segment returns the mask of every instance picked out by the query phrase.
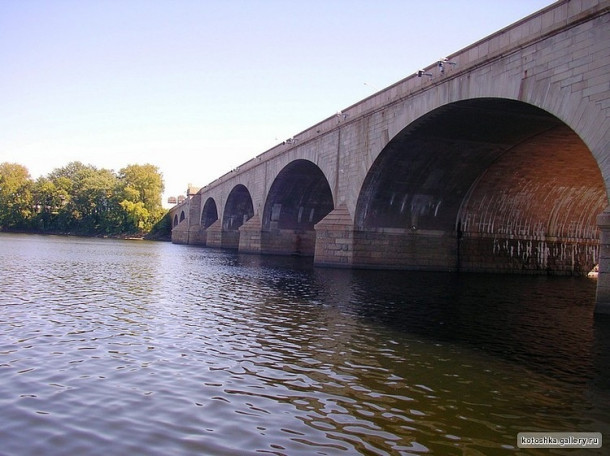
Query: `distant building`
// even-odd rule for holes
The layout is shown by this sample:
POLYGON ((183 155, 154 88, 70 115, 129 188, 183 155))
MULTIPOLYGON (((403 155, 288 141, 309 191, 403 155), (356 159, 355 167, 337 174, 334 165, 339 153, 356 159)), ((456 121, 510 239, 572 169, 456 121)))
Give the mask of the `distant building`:
POLYGON ((194 196, 199 192, 200 188, 193 185, 189 183, 187 188, 186 197, 185 195, 173 196, 168 197, 167 203, 171 205, 175 205, 183 203, 185 200, 189 199, 194 196))
POLYGON ((187 197, 189 198, 195 195, 199 192, 200 188, 200 187, 193 186, 191 183, 189 183, 187 189, 187 197))

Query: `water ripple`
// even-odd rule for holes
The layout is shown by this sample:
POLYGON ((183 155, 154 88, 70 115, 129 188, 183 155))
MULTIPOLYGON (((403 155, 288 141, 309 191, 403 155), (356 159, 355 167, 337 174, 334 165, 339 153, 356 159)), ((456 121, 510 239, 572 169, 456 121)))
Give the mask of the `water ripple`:
POLYGON ((494 454, 515 450, 517 432, 525 430, 576 430, 609 432, 610 401, 605 378, 610 328, 592 324, 584 297, 594 292, 588 283, 532 279, 528 282, 534 301, 525 299, 511 277, 456 282, 452 276, 319 270, 296 258, 268 259, 174 245, 88 239, 0 235, 0 399, 2 452, 12 455, 203 454, 217 455, 494 454), (545 300, 536 314, 526 307, 545 300))

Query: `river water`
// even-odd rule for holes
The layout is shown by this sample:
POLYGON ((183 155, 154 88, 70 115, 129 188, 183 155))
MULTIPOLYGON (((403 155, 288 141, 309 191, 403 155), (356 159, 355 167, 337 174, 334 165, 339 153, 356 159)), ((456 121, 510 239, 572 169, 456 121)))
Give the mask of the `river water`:
POLYGON ((162 243, 0 234, 0 455, 401 455, 604 454, 603 449, 574 450, 518 449, 516 433, 524 431, 601 432, 610 439, 610 321, 593 317, 595 281, 583 278, 515 276, 319 269, 306 259, 241 255, 231 252, 162 243))

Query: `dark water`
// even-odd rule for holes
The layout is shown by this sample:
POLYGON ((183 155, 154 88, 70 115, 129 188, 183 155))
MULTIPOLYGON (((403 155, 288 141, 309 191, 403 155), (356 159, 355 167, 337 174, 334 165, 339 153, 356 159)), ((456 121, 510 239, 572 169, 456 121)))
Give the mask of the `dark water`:
POLYGON ((610 322, 593 318, 595 282, 588 279, 317 269, 301 259, 246 256, 221 251, 159 243, 13 235, 0 235, 0 455, 401 455, 604 454, 610 440, 610 322), (573 431, 602 432, 607 441, 601 450, 517 449, 516 434, 522 431, 573 431))

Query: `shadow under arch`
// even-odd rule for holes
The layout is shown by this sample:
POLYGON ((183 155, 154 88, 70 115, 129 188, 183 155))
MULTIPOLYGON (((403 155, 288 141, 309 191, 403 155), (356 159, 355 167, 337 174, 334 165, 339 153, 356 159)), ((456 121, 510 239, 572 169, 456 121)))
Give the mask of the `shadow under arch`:
POLYGON ((329 183, 321 169, 311 161, 303 159, 297 159, 284 167, 278 174, 272 184, 267 196, 263 212, 262 228, 263 232, 263 253, 293 254, 313 256, 315 245, 315 235, 314 226, 333 210, 334 206, 332 194, 329 183))
POLYGON ((598 165, 589 149, 572 129, 556 117, 534 106, 513 99, 481 98, 457 102, 440 107, 411 123, 393 138, 375 160, 363 184, 355 212, 354 265, 414 269, 573 274, 586 274, 598 259, 599 244, 596 217, 608 205, 605 185, 598 165), (390 247, 381 258, 374 250, 383 245, 390 247))
POLYGON ((232 248, 237 249, 239 246, 239 228, 254 215, 253 203, 249 190, 242 184, 238 184, 229 193, 223 214, 222 227, 222 248, 232 248))
POLYGON ((217 206, 215 200, 210 196, 206 201, 203 208, 201 216, 201 224, 205 230, 212 225, 212 224, 218 220, 218 215, 217 206))

